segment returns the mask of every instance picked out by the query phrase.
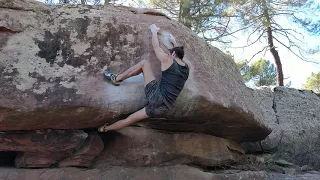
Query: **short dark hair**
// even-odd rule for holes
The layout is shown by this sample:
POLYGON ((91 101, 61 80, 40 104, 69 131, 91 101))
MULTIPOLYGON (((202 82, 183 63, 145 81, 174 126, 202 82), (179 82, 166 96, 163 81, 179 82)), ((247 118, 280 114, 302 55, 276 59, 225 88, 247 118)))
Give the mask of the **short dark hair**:
POLYGON ((170 52, 171 55, 174 51, 176 55, 176 56, 181 59, 183 59, 184 55, 184 50, 183 46, 179 47, 175 47, 169 50, 170 52))

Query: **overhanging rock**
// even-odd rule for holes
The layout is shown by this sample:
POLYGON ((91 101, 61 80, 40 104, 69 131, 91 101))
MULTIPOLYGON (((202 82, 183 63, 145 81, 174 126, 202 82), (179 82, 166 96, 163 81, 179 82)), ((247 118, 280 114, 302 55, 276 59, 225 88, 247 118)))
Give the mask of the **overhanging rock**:
POLYGON ((185 51, 185 61, 189 63, 191 67, 190 76, 183 91, 177 101, 174 108, 167 118, 148 120, 144 123, 153 128, 174 131, 189 131, 205 133, 238 141, 255 141, 263 139, 271 132, 261 121, 262 117, 261 110, 253 100, 252 92, 246 88, 234 62, 218 49, 207 44, 182 25, 165 17, 158 13, 151 13, 147 11, 134 11, 126 7, 102 6, 87 6, 73 5, 49 8, 38 2, 26 0, 22 1, 12 0, 13 1, 0 0, 0 17, 5 17, 0 19, 0 73, 0 130, 31 130, 48 128, 59 129, 95 128, 107 121, 113 122, 143 107, 145 102, 142 76, 126 80, 118 88, 102 80, 101 73, 106 70, 120 73, 143 59, 150 61, 157 78, 160 74, 160 63, 157 59, 152 48, 151 35, 148 28, 153 22, 164 31, 172 32, 180 44, 184 45, 185 51))

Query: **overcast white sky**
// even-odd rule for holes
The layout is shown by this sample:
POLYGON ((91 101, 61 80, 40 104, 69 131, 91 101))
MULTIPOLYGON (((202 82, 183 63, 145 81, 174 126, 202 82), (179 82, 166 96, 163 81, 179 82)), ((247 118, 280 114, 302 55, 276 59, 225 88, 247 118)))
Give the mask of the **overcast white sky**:
MULTIPOLYGON (((278 51, 282 62, 284 75, 285 79, 285 84, 291 80, 291 87, 297 88, 301 88, 306 81, 306 79, 310 76, 312 72, 320 72, 320 64, 309 63, 301 60, 291 53, 285 48, 281 46, 275 42, 278 51)), ((254 45, 246 48, 235 49, 233 48, 225 49, 218 44, 212 44, 224 51, 229 50, 234 55, 236 60, 250 59, 255 53, 261 50, 265 45, 259 42, 254 45)), ((307 33, 303 33, 303 37, 300 38, 307 43, 302 46, 312 48, 320 45, 320 36, 317 37, 308 35, 307 33)), ((247 40, 244 34, 239 33, 234 35, 238 38, 233 40, 232 47, 237 47, 246 45, 247 40)), ((279 23, 283 25, 283 27, 288 27, 296 29, 299 31, 303 32, 302 28, 297 27, 293 24, 292 24, 284 18, 279 20, 278 24, 279 23)), ((274 62, 273 58, 270 52, 268 50, 265 55, 262 53, 256 56, 251 62, 258 59, 263 58, 274 62)), ((123 5, 138 6, 135 0, 120 0, 123 5)), ((316 61, 320 62, 320 52, 309 57, 316 61)), ((54 2, 58 2, 58 0, 54 0, 54 2)), ((43 2, 45 0, 38 0, 43 2)), ((254 41, 254 35, 252 39, 254 41)), ((104 0, 101 1, 103 4, 104 0)), ((319 2, 320 0, 315 0, 319 2)), ((320 10, 319 15, 320 17, 320 10)))

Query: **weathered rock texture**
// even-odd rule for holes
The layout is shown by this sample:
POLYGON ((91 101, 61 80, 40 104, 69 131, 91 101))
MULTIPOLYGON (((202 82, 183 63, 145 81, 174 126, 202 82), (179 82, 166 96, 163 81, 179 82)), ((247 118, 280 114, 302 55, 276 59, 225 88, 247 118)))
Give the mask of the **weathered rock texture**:
POLYGON ((62 167, 76 166, 77 167, 90 167, 95 157, 99 155, 103 149, 104 148, 104 144, 102 140, 98 134, 96 133, 91 132, 81 148, 80 148, 71 156, 64 159, 59 162, 59 166, 62 167))
POLYGON ((148 126, 154 128, 173 131, 188 131, 205 133, 238 141, 257 141, 265 138, 271 131, 261 123, 263 117, 261 111, 252 98, 252 93, 246 88, 234 62, 220 51, 201 40, 188 29, 180 24, 156 13, 143 13, 125 7, 103 6, 84 6, 74 5, 49 8, 40 3, 27 0, 0 0, 0 102, 0 130, 31 130, 48 128, 57 129, 66 129, 95 128, 107 121, 112 122, 122 118, 144 106, 145 100, 142 80, 142 76, 126 80, 120 87, 116 87, 102 80, 101 73, 106 70, 120 73, 143 59, 150 61, 157 78, 160 74, 160 64, 152 50, 151 35, 148 28, 152 23, 156 23, 161 29, 173 33, 180 44, 184 45, 186 52, 185 60, 190 64, 191 70, 189 79, 174 108, 167 118, 150 121, 146 121, 148 126))
POLYGON ((69 131, 55 130, 41 130, 37 131, 17 132, 8 132, 0 134, 0 151, 15 151, 19 153, 16 159, 15 163, 17 167, 48 167, 53 164, 59 160, 72 154, 75 149, 81 146, 81 145, 87 137, 87 134, 80 130, 69 131))
POLYGON ((0 178, 8 180, 20 180, 29 179, 36 180, 45 179, 58 180, 62 179, 69 180, 79 180, 86 179, 103 180, 107 179, 114 180, 168 180, 166 179, 183 180, 187 179, 190 180, 229 180, 248 179, 252 179, 267 180, 267 173, 263 172, 254 172, 250 171, 246 172, 238 172, 226 174, 217 174, 206 172, 204 172, 199 169, 187 166, 170 166, 166 167, 142 168, 144 167, 136 168, 112 167, 112 168, 104 170, 97 169, 83 170, 72 168, 48 169, 23 170, 11 169, 0 169, 0 178))
POLYGON ((284 174, 273 173, 269 173, 268 175, 268 179, 273 180, 316 180, 320 179, 320 173, 318 172, 314 173, 298 174, 294 175, 284 174))
POLYGON ((89 134, 89 135, 81 130, 71 130, 67 131, 61 130, 39 130, 35 131, 7 132, 0 133, 0 153, 3 151, 17 152, 17 155, 15 159, 15 163, 16 167, 48 167, 60 161, 61 165, 66 166, 74 166, 89 167, 93 159, 103 150, 103 143, 99 135, 89 134))
POLYGON ((256 144, 247 150, 253 151, 268 150, 276 149, 282 156, 286 156, 289 160, 302 165, 316 165, 320 168, 320 156, 318 155, 320 152, 320 130, 320 99, 316 94, 311 91, 280 87, 273 88, 263 88, 254 91, 256 100, 259 102, 265 117, 265 121, 272 129, 272 133, 261 143, 262 147, 256 144))
POLYGON ((104 138, 105 144, 105 149, 99 156, 93 167, 122 166, 160 166, 182 164, 189 164, 205 166, 217 166, 229 164, 238 160, 244 152, 240 145, 232 141, 225 139, 203 134, 190 133, 174 134, 167 134, 133 126, 132 128, 126 128, 116 133, 106 133, 104 138))
POLYGON ((88 170, 73 168, 47 169, 30 169, 28 170, 20 169, 0 168, 0 179, 13 180, 44 180, 48 179, 53 180, 79 180, 86 179, 103 180, 107 179, 114 180, 166 180, 170 179, 175 180, 242 180, 282 180, 286 179, 295 180, 320 180, 320 174, 318 173, 311 174, 311 173, 291 175, 275 173, 270 173, 263 171, 222 171, 215 173, 209 172, 205 172, 199 169, 187 166, 180 165, 180 166, 155 167, 149 168, 143 167, 135 168, 113 167, 105 170, 95 169, 88 169, 88 170))

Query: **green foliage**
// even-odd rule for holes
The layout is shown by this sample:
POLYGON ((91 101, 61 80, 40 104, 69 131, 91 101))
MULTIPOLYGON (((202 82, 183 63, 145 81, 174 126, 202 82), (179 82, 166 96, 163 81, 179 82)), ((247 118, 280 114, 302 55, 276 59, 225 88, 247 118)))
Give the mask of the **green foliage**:
POLYGON ((319 8, 312 8, 316 5, 314 0, 256 0, 231 0, 233 9, 232 14, 237 18, 236 23, 240 26, 239 31, 248 34, 247 39, 247 44, 242 47, 248 47, 260 42, 264 44, 264 47, 256 53, 265 53, 268 49, 274 58, 278 73, 278 85, 283 85, 283 75, 280 54, 278 53, 277 46, 281 46, 289 50, 289 52, 302 60, 310 62, 311 60, 305 56, 311 53, 306 43, 302 41, 303 37, 302 33, 294 29, 290 26, 286 27, 279 21, 285 18, 294 23, 301 24, 310 32, 316 35, 319 30, 319 21, 317 21, 316 15, 310 15, 319 13, 319 8), (257 36, 251 36, 255 34, 257 36))
POLYGON ((300 16, 295 16, 293 17, 293 21, 298 24, 312 35, 320 35, 320 18, 318 14, 319 12, 320 6, 320 2, 315 0, 309 0, 308 3, 304 4, 304 8, 309 9, 305 13, 300 16))
POLYGON ((239 68, 240 73, 245 81, 249 81, 251 78, 249 74, 250 68, 251 67, 247 64, 250 63, 246 60, 241 60, 243 61, 237 61, 236 63, 238 70, 239 68))
POLYGON ((309 49, 303 41, 302 29, 297 30, 289 26, 286 27, 278 21, 284 18, 291 22, 301 26, 301 27, 309 32, 313 35, 320 35, 320 20, 319 15, 320 3, 315 0, 253 0, 230 0, 232 9, 232 14, 236 19, 237 24, 240 25, 240 30, 243 32, 248 33, 248 42, 253 42, 247 45, 252 45, 262 40, 262 42, 267 42, 266 38, 268 34, 266 28, 270 26, 272 33, 272 39, 280 45, 288 49, 294 55, 303 60, 309 60, 302 55, 309 54, 309 49), (251 39, 253 34, 259 35, 257 39, 251 39))
POLYGON ((268 86, 272 85, 276 85, 277 79, 277 74, 275 66, 269 61, 262 59, 258 59, 260 60, 256 61, 250 66, 248 75, 254 82, 256 86, 264 86, 264 85, 268 86))
MULTIPOLYGON (((243 78, 246 82, 253 82, 255 86, 265 86, 276 85, 277 79, 277 74, 275 66, 270 62, 270 61, 262 59, 258 59, 260 60, 255 61, 251 64, 246 60, 239 61, 235 61, 236 64, 243 78)), ((234 61, 234 56, 229 52, 231 51, 227 51, 226 54, 232 58, 234 61)))
POLYGON ((312 73, 310 77, 306 79, 308 80, 307 81, 305 85, 304 83, 304 88, 311 90, 312 90, 317 93, 320 93, 320 72, 316 73, 312 73))

